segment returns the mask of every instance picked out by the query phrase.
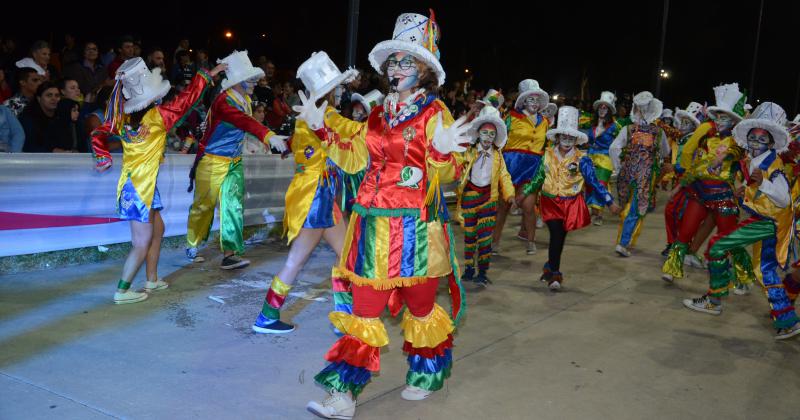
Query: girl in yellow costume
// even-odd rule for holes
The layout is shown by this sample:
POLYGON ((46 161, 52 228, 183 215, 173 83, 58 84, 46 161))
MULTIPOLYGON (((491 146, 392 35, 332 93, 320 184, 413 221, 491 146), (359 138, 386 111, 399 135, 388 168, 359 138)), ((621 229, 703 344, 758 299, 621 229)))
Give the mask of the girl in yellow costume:
MULTIPOLYGON (((340 255, 345 231, 340 208, 336 202, 336 167, 330 162, 320 139, 303 120, 298 119, 289 146, 295 161, 295 174, 286 194, 283 227, 291 247, 285 265, 272 280, 261 311, 252 327, 254 332, 275 334, 292 332, 295 327, 280 320, 280 310, 299 272, 322 238, 340 255)), ((340 84, 353 80, 357 72, 351 69, 342 74, 325 52, 315 54, 298 68, 297 76, 312 93, 311 100, 316 101, 325 96, 340 84)), ((350 314, 351 300, 349 283, 335 267, 332 274, 335 310, 350 314)), ((327 106, 327 99, 322 106, 335 114, 335 110, 327 106)))
POLYGON ((164 227, 160 214, 162 206, 156 183, 160 164, 163 159, 167 134, 199 100, 213 77, 224 69, 226 65, 219 65, 209 72, 199 71, 185 90, 169 103, 153 105, 166 95, 170 88, 169 81, 163 81, 158 68, 150 72, 142 59, 137 57, 124 62, 117 71, 117 81, 106 114, 106 122, 92 133, 92 144, 97 170, 103 172, 111 166, 112 160, 108 150, 107 141, 110 136, 118 136, 123 142, 123 163, 117 193, 117 209, 119 218, 131 221, 132 248, 126 260, 114 299, 117 304, 135 303, 145 300, 148 292, 167 288, 169 284, 157 279, 157 267, 164 227), (144 293, 129 290, 132 280, 146 258, 147 265, 147 280, 144 293))
POLYGON ((385 99, 383 105, 373 108, 365 127, 349 141, 341 141, 350 133, 335 133, 332 126, 323 127, 323 111, 304 100, 299 115, 329 141, 329 155, 342 169, 367 168, 349 224, 339 268, 353 283, 353 315, 333 312, 330 318, 346 335, 336 342, 326 355, 329 364, 314 379, 332 394, 323 403, 309 402, 308 409, 322 417, 348 419, 354 415, 356 398, 380 366, 380 348, 388 344, 388 337, 380 316, 387 304, 396 309, 396 297, 402 298, 408 309, 403 318, 405 342, 402 349, 408 354, 409 369, 402 397, 409 400, 421 400, 442 387, 451 370, 453 321, 435 301, 439 277, 449 276, 456 323, 461 315, 461 292, 454 246, 440 184, 457 180, 461 171, 459 153, 464 151, 469 125, 462 119, 454 123, 445 105, 432 94, 444 81, 444 72, 438 60, 438 29, 433 17, 407 13, 398 18, 392 40, 379 43, 370 54, 370 62, 381 74, 385 74, 393 91, 385 99))

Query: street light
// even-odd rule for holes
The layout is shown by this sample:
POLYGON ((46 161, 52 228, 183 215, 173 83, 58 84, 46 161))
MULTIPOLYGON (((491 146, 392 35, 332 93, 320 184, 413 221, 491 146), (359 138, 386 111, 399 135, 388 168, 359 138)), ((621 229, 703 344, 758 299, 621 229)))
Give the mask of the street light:
POLYGON ((469 74, 470 72, 470 71, 467 67, 464 71, 465 74, 469 74))
POLYGON ((662 69, 661 69, 659 74, 660 78, 665 79, 669 79, 671 75, 668 70, 662 69))
POLYGON ((228 39, 232 38, 233 35, 231 31, 227 31, 224 33, 224 37, 228 39))
POLYGON ((554 94, 552 98, 553 100, 557 101, 559 99, 560 95, 558 94, 554 94))

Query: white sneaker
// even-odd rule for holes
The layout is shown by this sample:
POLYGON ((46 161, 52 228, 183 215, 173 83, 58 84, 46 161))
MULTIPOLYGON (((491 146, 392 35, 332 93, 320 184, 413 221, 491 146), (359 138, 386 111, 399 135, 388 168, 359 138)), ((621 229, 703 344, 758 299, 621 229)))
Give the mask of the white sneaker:
POLYGON ((114 304, 128 304, 140 302, 146 300, 148 297, 147 293, 138 292, 130 290, 123 293, 117 292, 114 295, 114 304))
POLYGON ((795 336, 800 335, 800 322, 791 327, 779 329, 775 337, 776 340, 782 340, 790 338, 795 336))
POLYGON ((401 392, 401 396, 404 400, 413 401, 417 401, 425 399, 431 395, 433 391, 426 390, 411 385, 407 385, 405 389, 401 392))
POLYGON ((308 403, 306 408, 311 412, 323 418, 334 419, 352 419, 355 412, 356 402, 352 399, 348 393, 344 393, 333 391, 330 396, 321 403, 314 401, 308 403))
POLYGON ((559 281, 555 280, 548 285, 548 286, 551 291, 557 291, 561 289, 561 285, 559 281))
POLYGON ((196 248, 186 248, 186 253, 187 257, 190 261, 191 262, 196 263, 200 263, 205 261, 204 257, 198 255, 198 249, 196 248))
POLYGON ((630 257, 631 253, 628 249, 623 246, 618 244, 615 249, 615 250, 620 256, 625 257, 630 257))
POLYGON ((683 303, 686 308, 696 311, 714 315, 721 315, 722 305, 720 304, 718 305, 711 302, 707 294, 695 299, 684 299, 683 303))
POLYGON ((602 226, 603 224, 603 216, 601 215, 595 215, 597 216, 593 216, 593 224, 596 226, 602 226))
POLYGON ((737 284, 734 288, 733 293, 740 296, 748 295, 750 294, 751 288, 749 284, 745 284, 739 283, 741 284, 737 284))
POLYGON ((526 253, 528 255, 534 255, 537 251, 537 249, 535 244, 533 241, 529 241, 527 244, 526 253))
POLYGON ((694 268, 701 269, 707 269, 705 262, 699 257, 694 254, 687 253, 684 258, 684 264, 694 268))
POLYGON ((148 293, 155 291, 166 289, 169 287, 169 284, 162 280, 158 279, 154 282, 146 281, 144 290, 147 294, 148 293))
POLYGON ((672 283, 674 282, 674 278, 671 274, 665 273, 663 273, 661 277, 665 282, 672 283))
POLYGON ((537 228, 543 228, 544 226, 544 222, 542 218, 537 218, 536 225, 537 228))

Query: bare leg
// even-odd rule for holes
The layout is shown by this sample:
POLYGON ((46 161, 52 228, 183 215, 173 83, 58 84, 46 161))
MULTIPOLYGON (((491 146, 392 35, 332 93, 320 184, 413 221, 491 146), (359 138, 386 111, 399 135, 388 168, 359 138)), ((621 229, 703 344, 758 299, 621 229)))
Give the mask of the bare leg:
POLYGON ((336 253, 337 257, 337 265, 341 255, 343 247, 344 239, 347 229, 346 222, 341 222, 330 228, 324 229, 322 236, 325 241, 333 248, 336 253))
POLYGON ((164 223, 159 211, 152 211, 152 236, 146 257, 146 273, 148 281, 155 282, 158 278, 158 263, 160 256, 161 245, 165 229, 164 223))
POLYGON ((716 226, 712 212, 708 212, 700 227, 698 229, 695 235, 692 239, 692 242, 690 248, 690 253, 696 254, 702 247, 702 246, 713 231, 716 226))
MULTIPOLYGON (((126 283, 131 283, 146 257, 149 249, 153 234, 153 225, 149 223, 144 223, 136 221, 130 221, 131 233, 131 240, 132 246, 123 268, 122 278, 126 283)), ((125 293, 127 289, 118 289, 118 293, 125 293)))
POLYGON ((528 241, 530 242, 535 240, 536 226, 536 214, 535 207, 538 195, 539 194, 531 194, 524 199, 522 204, 523 212, 523 227, 524 227, 528 237, 528 241))
POLYGON ((496 226, 492 234, 493 240, 492 246, 495 250, 499 246, 501 239, 503 227, 505 223, 508 214, 510 210, 510 206, 506 201, 500 200, 497 207, 497 213, 496 226))
MULTIPOLYGON (((322 239, 323 233, 326 229, 314 229, 302 228, 291 244, 290 250, 283 268, 278 274, 278 278, 287 285, 291 286, 294 282, 297 275, 304 265, 312 252, 322 239)), ((338 251, 341 252, 341 247, 338 251)))

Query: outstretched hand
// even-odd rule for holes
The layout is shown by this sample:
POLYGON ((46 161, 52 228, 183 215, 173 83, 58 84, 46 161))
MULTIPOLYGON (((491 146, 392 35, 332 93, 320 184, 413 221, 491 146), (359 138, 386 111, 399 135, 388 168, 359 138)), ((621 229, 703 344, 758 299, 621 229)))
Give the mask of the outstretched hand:
MULTIPOLYGON (((296 105, 291 108, 300 115, 296 117, 306 122, 312 130, 322 129, 324 113, 328 104, 326 99, 319 108, 308 98, 306 97, 304 91, 299 91, 299 98, 301 102, 301 105, 296 105)), ((311 97, 314 96, 312 92, 311 97)))
POLYGON ((457 120, 448 128, 444 128, 442 122, 442 113, 437 114, 437 124, 434 133, 432 145, 438 151, 443 154, 449 154, 454 152, 461 153, 466 150, 464 145, 470 143, 467 132, 472 125, 466 122, 466 117, 462 117, 457 120))
POLYGON ((270 146, 278 151, 278 152, 283 153, 288 149, 286 142, 288 136, 282 135, 272 135, 268 140, 270 146))
POLYGON ((217 76, 220 72, 224 71, 227 69, 228 65, 227 63, 219 63, 221 64, 217 64, 214 68, 209 71, 209 74, 212 78, 217 76))

